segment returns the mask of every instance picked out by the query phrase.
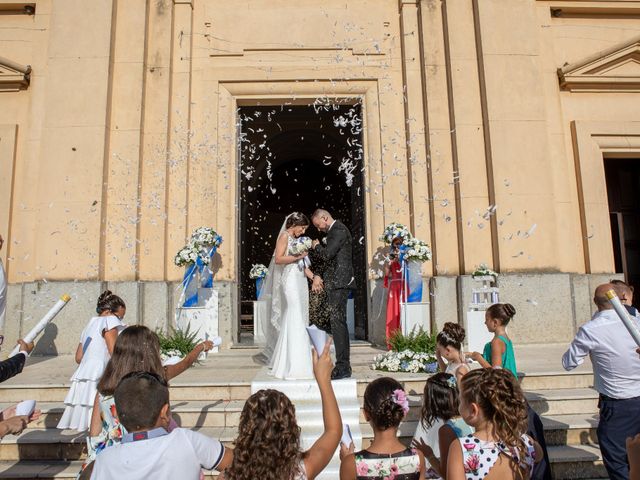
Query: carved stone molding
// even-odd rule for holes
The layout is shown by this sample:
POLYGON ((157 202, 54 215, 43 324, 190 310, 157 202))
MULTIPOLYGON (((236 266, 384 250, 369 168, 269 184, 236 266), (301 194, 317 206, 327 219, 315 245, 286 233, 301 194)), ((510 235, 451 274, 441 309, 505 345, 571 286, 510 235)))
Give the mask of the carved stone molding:
POLYGON ((18 91, 27 89, 30 83, 31 66, 23 66, 0 56, 0 92, 5 91, 18 91))
POLYGON ((568 91, 585 91, 596 92, 613 91, 640 92, 640 36, 632 40, 597 53, 576 63, 565 66, 557 70, 561 89, 568 91))

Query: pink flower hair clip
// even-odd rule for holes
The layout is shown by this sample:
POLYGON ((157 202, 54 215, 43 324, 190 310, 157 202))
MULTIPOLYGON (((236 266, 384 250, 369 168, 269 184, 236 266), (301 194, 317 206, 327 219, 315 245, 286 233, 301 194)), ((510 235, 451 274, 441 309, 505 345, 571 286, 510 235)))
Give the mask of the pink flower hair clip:
POLYGON ((408 399, 404 390, 400 389, 395 389, 392 395, 392 401, 401 407, 405 415, 409 412, 409 403, 408 399))

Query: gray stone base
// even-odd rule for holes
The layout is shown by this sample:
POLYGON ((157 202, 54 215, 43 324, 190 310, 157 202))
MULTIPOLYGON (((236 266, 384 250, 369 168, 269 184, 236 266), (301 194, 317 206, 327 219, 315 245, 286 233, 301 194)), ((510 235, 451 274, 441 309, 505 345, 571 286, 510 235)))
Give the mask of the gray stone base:
MULTIPOLYGON (((96 314, 96 301, 101 292, 108 288, 123 299, 128 307, 124 321, 127 325, 142 324, 153 330, 160 329, 164 330, 175 317, 175 310, 179 302, 181 292, 179 282, 86 282, 40 282, 9 285, 6 317, 4 331, 5 338, 3 356, 9 353, 16 341, 28 332, 65 292, 73 298, 37 340, 34 355, 51 355, 72 354, 76 351, 81 333, 90 318, 96 314)), ((237 312, 235 283, 216 281, 213 286, 219 292, 219 331, 224 340, 223 348, 229 348, 232 339, 237 333, 234 329, 237 312)))
MULTIPOLYGON (((35 351, 35 355, 74 354, 78 345, 80 335, 87 322, 95 313, 95 304, 100 292, 107 288, 122 297, 127 305, 126 324, 143 324, 154 330, 167 328, 174 315, 180 296, 179 283, 171 282, 39 282, 9 285, 3 354, 7 354, 18 338, 26 334, 63 293, 71 294, 72 300, 38 339, 35 351)), ((595 286, 622 275, 606 274, 591 275, 552 273, 533 274, 503 274, 499 276, 500 300, 514 305, 517 313, 509 327, 509 335, 517 344, 550 343, 566 343, 571 341, 576 330, 591 317, 594 310, 592 299, 595 286)), ((471 299, 472 280, 470 276, 440 276, 424 280, 424 300, 431 303, 431 330, 437 333, 447 321, 464 323, 467 307, 471 299)), ((214 287, 219 292, 219 326, 224 348, 229 348, 238 338, 238 308, 236 283, 216 280, 214 287)), ((386 293, 381 281, 370 281, 369 286, 369 316, 368 321, 369 341, 378 345, 385 345, 386 293)))

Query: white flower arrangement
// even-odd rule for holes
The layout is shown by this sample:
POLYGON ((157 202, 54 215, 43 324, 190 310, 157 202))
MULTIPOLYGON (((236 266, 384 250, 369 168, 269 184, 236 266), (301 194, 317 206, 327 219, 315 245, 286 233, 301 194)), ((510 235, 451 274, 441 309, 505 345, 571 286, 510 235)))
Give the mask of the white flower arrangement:
POLYGON ((289 251, 293 255, 300 255, 310 250, 312 245, 312 240, 308 237, 298 237, 291 246, 289 251))
POLYGON ((402 238, 403 242, 413 237, 405 225, 399 223, 393 222, 385 227, 383 234, 380 238, 385 244, 390 245, 394 239, 399 237, 402 238))
POLYGON ((268 268, 265 265, 261 264, 253 264, 249 274, 250 278, 252 279, 265 278, 268 272, 268 268))
POLYGON ((211 248, 217 248, 222 242, 222 238, 213 228, 207 227, 198 227, 192 234, 188 242, 176 255, 174 259, 174 264, 179 267, 194 265, 198 256, 204 265, 208 265, 211 259, 209 252, 211 248))
POLYGON ((498 273, 488 268, 487 264, 481 263, 475 270, 472 274, 472 277, 488 276, 492 276, 495 278, 494 279, 498 277, 498 273))
POLYGON ((410 261, 412 260, 414 261, 425 262, 430 260, 432 255, 431 249, 427 243, 414 237, 405 240, 403 244, 405 248, 404 252, 406 260, 410 261))
POLYGON ((193 265, 196 261, 200 254, 200 250, 195 246, 191 244, 188 244, 181 249, 176 255, 174 259, 174 264, 179 267, 193 265))
POLYGON ((425 353, 420 353, 409 350, 404 350, 400 352, 390 351, 379 354, 374 358, 374 363, 370 366, 374 370, 378 370, 392 372, 425 373, 435 373, 437 370, 437 361, 433 354, 425 353))
POLYGON ((185 354, 176 349, 172 349, 174 350, 165 350, 161 351, 160 357, 163 364, 168 360, 171 358, 179 358, 181 359, 185 357, 185 354))

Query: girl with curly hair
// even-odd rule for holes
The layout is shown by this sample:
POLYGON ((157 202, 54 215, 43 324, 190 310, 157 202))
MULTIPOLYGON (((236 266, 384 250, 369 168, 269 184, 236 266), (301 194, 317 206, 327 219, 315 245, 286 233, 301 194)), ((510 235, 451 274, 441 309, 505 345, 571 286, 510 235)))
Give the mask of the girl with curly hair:
POLYGON ((409 403, 405 392, 400 383, 390 377, 383 377, 370 382, 365 391, 363 408, 365 418, 373 428, 374 438, 371 444, 367 449, 354 453, 353 442, 348 449, 343 443, 341 447, 341 457, 340 480, 368 480, 375 479, 418 480, 423 478, 425 467, 423 454, 413 448, 407 448, 398 440, 397 435, 399 425, 409 411, 409 403))
POLYGON ((460 438, 472 433, 473 429, 465 422, 458 411, 459 399, 458 384, 455 377, 448 373, 441 372, 430 377, 425 384, 422 410, 421 415, 421 426, 428 431, 434 428, 437 443, 435 446, 438 453, 422 438, 414 438, 412 444, 426 457, 426 479, 433 479, 446 478, 447 459, 450 446, 460 438))
POLYGON ((450 447, 447 464, 447 480, 476 480, 480 479, 495 480, 529 480, 534 465, 543 456, 540 446, 526 434, 527 428, 527 408, 523 393, 517 381, 509 371, 502 369, 478 369, 467 373, 460 382, 460 399, 459 412, 467 424, 475 428, 475 433, 462 437, 450 447))
POLYGON ((266 389, 254 393, 246 402, 240 417, 238 436, 235 442, 233 462, 224 472, 224 480, 242 480, 249 479, 272 480, 312 480, 325 468, 335 453, 342 434, 342 421, 331 382, 331 374, 333 366, 330 356, 330 340, 319 358, 313 349, 313 370, 321 395, 324 426, 324 432, 306 453, 300 450, 300 439, 301 431, 296 420, 295 407, 286 395, 276 390, 266 389))

